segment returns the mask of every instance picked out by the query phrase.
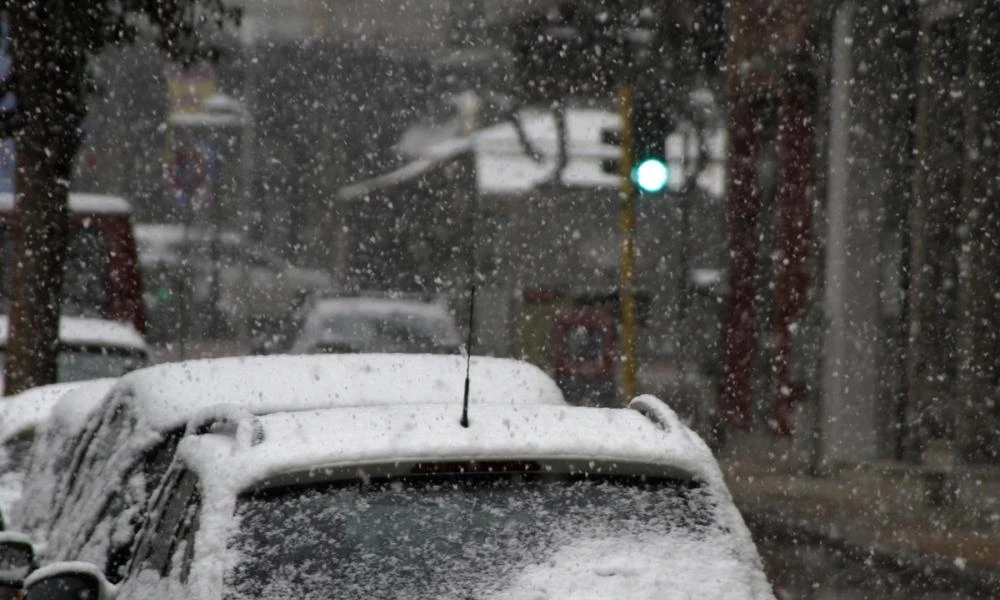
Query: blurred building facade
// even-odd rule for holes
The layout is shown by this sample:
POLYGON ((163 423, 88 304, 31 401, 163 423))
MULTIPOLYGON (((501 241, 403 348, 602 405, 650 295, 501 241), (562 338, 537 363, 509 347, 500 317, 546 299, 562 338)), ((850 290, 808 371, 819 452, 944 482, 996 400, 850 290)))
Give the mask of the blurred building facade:
MULTIPOLYGON (((997 304, 991 279, 998 271, 996 187, 988 184, 995 159, 996 72, 992 47, 979 43, 1000 29, 988 0, 932 0, 921 2, 734 0, 670 3, 663 25, 676 33, 675 55, 697 58, 677 71, 724 99, 729 120, 725 203, 690 221, 689 234, 716 251, 715 257, 684 262, 726 295, 721 324, 705 323, 711 342, 704 371, 713 377, 731 428, 781 437, 812 466, 886 458, 919 459, 933 447, 945 446, 974 461, 996 461, 1000 442, 997 304)), ((242 102, 251 115, 252 135, 237 138, 221 169, 230 169, 220 220, 297 261, 344 274, 359 273, 339 233, 350 214, 340 200, 346 186, 393 173, 408 163, 399 141, 421 129, 453 136, 508 120, 524 99, 512 74, 517 27, 558 7, 556 0, 464 1, 246 0, 247 23, 213 72, 217 89, 242 102), (240 178, 241 163, 253 155, 252 178, 240 178)), ((75 185, 80 190, 121 193, 134 201, 138 220, 175 221, 183 217, 168 192, 167 66, 151 47, 141 46, 102 56, 75 185)), ((455 288, 464 262, 453 230, 411 248, 442 268, 455 288)), ((676 248, 653 246, 643 258, 667 289, 687 279, 677 275, 676 248)), ((551 192, 527 192, 529 210, 504 209, 535 222, 555 222, 559 212, 541 214, 551 192)), ((614 245, 607 225, 581 222, 570 228, 607 232, 600 244, 581 234, 580 242, 607 261, 614 245)), ((442 175, 433 167, 424 175, 428 191, 456 176, 464 190, 473 167, 442 175)), ((605 287, 615 268, 609 263, 589 270, 593 287, 605 287)), ((661 241, 680 225, 667 221, 640 236, 661 241)), ((482 209, 499 211, 512 202, 495 196, 482 209)), ((694 316, 664 338, 684 339, 694 316)), ((610 186, 604 192, 576 191, 585 207, 594 193, 615 196, 610 186)), ((390 245, 404 226, 374 236, 390 245)), ((455 194, 440 198, 442 207, 467 201, 455 194)), ((494 350, 513 353, 518 342, 512 338, 494 350)), ((371 208, 364 218, 375 227, 381 213, 371 208)))
POLYGON ((726 329, 727 375, 724 402, 727 409, 749 411, 739 428, 773 432, 767 417, 790 389, 795 396, 793 431, 794 444, 818 467, 888 458, 923 460, 934 454, 995 463, 998 459, 997 397, 1000 371, 996 330, 997 298, 988 280, 998 272, 996 236, 997 208, 995 123, 997 78, 984 62, 998 58, 992 39, 999 30, 996 3, 949 1, 887 4, 857 0, 834 3, 741 0, 731 3, 729 62, 731 286, 730 311, 726 329), (808 294, 805 305, 782 299, 782 272, 789 274, 789 260, 797 294, 808 294), (781 245, 781 221, 808 216, 789 244, 781 245), (782 309, 794 311, 792 343, 782 350, 782 309), (808 239, 804 255, 793 246, 808 239), (759 36, 761 23, 775 35, 759 36), (780 237, 769 241, 768 229, 780 237))

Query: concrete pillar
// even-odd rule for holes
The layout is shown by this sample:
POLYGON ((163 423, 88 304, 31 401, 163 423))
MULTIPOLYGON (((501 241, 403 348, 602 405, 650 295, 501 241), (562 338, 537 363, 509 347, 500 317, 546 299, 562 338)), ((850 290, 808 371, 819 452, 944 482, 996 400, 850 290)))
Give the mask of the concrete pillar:
POLYGON ((852 44, 856 6, 846 2, 838 8, 833 22, 832 78, 830 89, 829 164, 827 195, 826 249, 824 311, 828 319, 823 345, 824 366, 822 382, 821 455, 823 463, 868 460, 876 457, 877 439, 875 415, 876 363, 875 358, 878 306, 878 268, 874 258, 878 252, 878 234, 874 220, 874 211, 859 188, 858 165, 852 161, 853 148, 851 127, 858 115, 852 109, 851 97, 856 91, 852 44))

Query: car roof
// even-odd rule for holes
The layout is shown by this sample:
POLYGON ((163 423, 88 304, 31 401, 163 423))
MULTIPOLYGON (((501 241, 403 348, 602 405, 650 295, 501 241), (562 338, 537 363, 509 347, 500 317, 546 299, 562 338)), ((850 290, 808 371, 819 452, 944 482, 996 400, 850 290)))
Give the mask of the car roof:
MULTIPOLYGON (((201 410, 219 404, 240 405, 253 414, 332 407, 396 404, 438 403, 461 406, 465 377, 465 358, 457 355, 384 354, 335 354, 331 355, 286 355, 233 357, 168 363, 133 371, 121 377, 113 394, 124 397, 145 422, 156 431, 167 431, 181 426, 201 410)), ((470 403, 543 404, 566 405, 565 399, 555 382, 540 369, 520 360, 474 356, 471 361, 470 403)))
MULTIPOLYGON (((116 320, 80 317, 63 316, 60 320, 60 340, 65 344, 87 346, 91 345, 113 347, 148 352, 147 342, 131 323, 116 320)), ((8 315, 0 315, 0 344, 6 343, 9 327, 8 315)))
POLYGON ((530 460, 574 461, 586 466, 594 461, 618 464, 626 474, 684 476, 725 488, 717 463, 705 443, 678 420, 674 412, 656 400, 667 416, 659 422, 637 410, 547 405, 483 405, 470 408, 468 428, 460 425, 460 405, 382 406, 277 413, 246 420, 239 427, 253 429, 252 436, 188 435, 177 451, 186 463, 200 473, 206 485, 229 485, 233 494, 288 475, 365 465, 404 465, 422 462, 530 460), (220 445, 231 447, 228 451, 220 451, 220 445))
MULTIPOLYGON (((111 195, 71 192, 69 196, 69 208, 71 213, 88 214, 131 215, 132 209, 130 204, 122 197, 111 195)), ((0 212, 13 212, 14 206, 14 194, 6 192, 0 194, 0 212)))

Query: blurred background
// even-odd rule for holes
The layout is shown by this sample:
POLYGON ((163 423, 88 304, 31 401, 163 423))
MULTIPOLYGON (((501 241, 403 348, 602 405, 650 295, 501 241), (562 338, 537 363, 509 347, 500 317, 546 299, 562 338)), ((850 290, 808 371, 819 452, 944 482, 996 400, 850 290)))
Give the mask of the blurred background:
POLYGON ((73 185, 75 191, 119 195, 132 204, 149 338, 162 360, 227 353, 287 351, 310 309, 322 298, 369 296, 419 299, 444 308, 465 339, 470 283, 476 284, 473 352, 526 359, 548 371, 577 403, 607 405, 623 402, 623 295, 635 300, 637 389, 664 397, 718 453, 739 502, 758 534, 775 542, 765 550, 778 591, 790 597, 914 597, 913 580, 928 597, 965 597, 993 585, 1000 554, 997 496, 1000 405, 997 274, 1000 270, 998 26, 986 1, 637 0, 564 2, 539 0, 247 0, 240 30, 220 34, 221 61, 180 69, 143 44, 102 55, 73 185), (636 122, 657 137, 670 178, 663 191, 638 194, 632 225, 623 214, 621 181, 613 161, 622 156, 622 87, 627 84, 638 103, 632 114, 657 115, 656 124, 636 122), (634 283, 622 287, 624 225, 635 240, 634 283), (840 592, 825 596, 811 590, 817 580, 840 592), (878 513, 878 528, 858 517, 878 513), (895 489, 911 495, 882 502, 895 489))

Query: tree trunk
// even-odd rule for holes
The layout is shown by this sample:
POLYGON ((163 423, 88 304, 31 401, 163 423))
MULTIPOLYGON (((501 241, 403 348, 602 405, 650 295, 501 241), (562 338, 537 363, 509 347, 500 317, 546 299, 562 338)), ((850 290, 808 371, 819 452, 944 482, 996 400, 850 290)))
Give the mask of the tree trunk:
POLYGON ((997 276, 1000 272, 1000 120, 1000 74, 996 71, 1000 60, 1000 7, 995 0, 979 0, 971 12, 969 38, 969 59, 965 92, 966 109, 965 152, 966 165, 961 215, 964 221, 959 289, 960 308, 958 390, 959 408, 959 439, 965 459, 974 462, 997 462, 1000 458, 1000 405, 1000 300, 997 295, 997 276))
POLYGON ((920 35, 920 71, 918 79, 918 109, 916 129, 917 161, 914 176, 913 206, 911 210, 910 287, 908 291, 909 327, 907 369, 908 416, 906 425, 909 435, 907 455, 919 459, 929 441, 954 439, 955 405, 957 295, 959 207, 961 203, 964 143, 962 100, 949 91, 962 88, 966 61, 965 20, 954 16, 935 19, 925 18, 920 35))
POLYGON ((16 62, 34 67, 19 69, 14 90, 22 125, 15 137, 17 157, 16 196, 10 322, 5 363, 5 394, 10 395, 38 385, 55 382, 57 377, 58 323, 64 262, 69 232, 68 194, 74 158, 80 144, 79 127, 84 113, 83 84, 87 56, 74 46, 71 27, 57 9, 40 9, 33 3, 14 3, 9 12, 11 48, 16 62))

